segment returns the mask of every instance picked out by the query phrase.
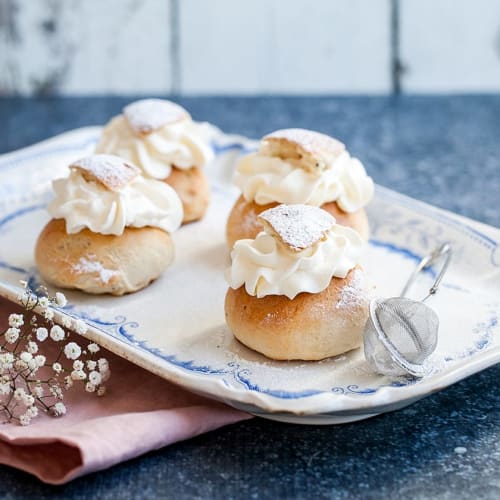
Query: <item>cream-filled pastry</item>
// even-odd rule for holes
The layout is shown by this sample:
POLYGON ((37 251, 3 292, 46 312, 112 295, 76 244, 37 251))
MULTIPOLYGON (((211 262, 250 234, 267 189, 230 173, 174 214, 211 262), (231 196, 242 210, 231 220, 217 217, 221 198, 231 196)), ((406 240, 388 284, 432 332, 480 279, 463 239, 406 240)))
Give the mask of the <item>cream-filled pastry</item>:
POLYGON ((77 161, 70 165, 70 175, 52 182, 55 196, 48 206, 49 214, 53 217, 41 232, 36 245, 35 258, 41 277, 59 287, 72 288, 95 294, 108 293, 118 295, 136 291, 146 286, 160 275, 170 264, 174 257, 174 247, 170 234, 180 227, 183 215, 181 202, 175 191, 168 185, 157 180, 144 178, 137 167, 116 156, 108 155, 93 155, 77 161))
POLYGON ((226 234, 230 247, 239 239, 253 238, 263 229, 258 217, 260 213, 279 204, 305 204, 320 207, 332 214, 340 224, 355 228, 366 241, 369 235, 368 221, 364 208, 373 197, 374 187, 373 182, 358 159, 351 157, 342 143, 326 135, 317 132, 301 129, 287 129, 274 132, 261 139, 259 150, 246 156, 238 162, 233 182, 241 189, 242 194, 236 202, 228 218, 226 234))
POLYGON ((200 125, 194 122, 188 112, 180 106, 170 101, 158 99, 144 99, 132 103, 123 108, 123 113, 113 118, 105 127, 95 153, 113 154, 125 159, 140 167, 144 176, 164 181, 173 187, 182 201, 184 213, 183 223, 201 219, 207 210, 210 198, 209 182, 202 169, 214 156, 200 125))
POLYGON ((368 316, 368 301, 364 273, 359 264, 364 241, 354 229, 337 224, 330 214, 320 208, 306 205, 280 205, 262 212, 259 216, 263 229, 255 239, 237 240, 231 254, 232 263, 225 276, 229 286, 225 301, 226 322, 237 339, 247 346, 274 360, 320 360, 361 346, 364 327, 368 316))

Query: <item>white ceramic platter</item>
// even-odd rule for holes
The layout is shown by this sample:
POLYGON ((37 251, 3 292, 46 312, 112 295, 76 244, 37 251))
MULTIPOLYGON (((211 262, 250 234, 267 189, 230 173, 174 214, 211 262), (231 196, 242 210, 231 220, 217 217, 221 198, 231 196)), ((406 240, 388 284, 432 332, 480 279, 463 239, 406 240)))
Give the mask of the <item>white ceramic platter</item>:
MULTIPOLYGON (((369 208, 372 237, 363 263, 376 285, 380 296, 396 296, 420 257, 447 240, 453 245, 453 260, 440 291, 429 303, 438 313, 441 322, 438 346, 432 359, 434 371, 423 379, 392 379, 374 374, 365 361, 361 350, 319 362, 273 362, 239 344, 225 325, 223 305, 226 288, 223 273, 230 260, 224 237, 226 216, 237 194, 229 181, 235 160, 242 150, 252 149, 256 144, 241 137, 225 135, 206 126, 218 155, 208 170, 212 183, 213 196, 209 212, 203 221, 181 228, 174 236, 177 257, 173 265, 160 279, 144 290, 124 297, 92 296, 74 292, 66 293, 71 304, 59 313, 84 318, 90 326, 87 336, 119 355, 179 385, 264 417, 296 423, 329 424, 358 420, 402 407, 500 361, 500 231, 416 201, 383 188, 377 188, 376 196, 369 208)), ((38 234, 49 218, 44 208, 51 195, 50 179, 66 174, 69 162, 90 152, 100 132, 99 128, 86 128, 67 133, 34 146, 0 157, 0 294, 13 300, 18 296, 20 278, 35 284, 40 282, 33 259, 33 249, 38 234)), ((423 275, 414 292, 418 299, 433 280, 431 271, 423 275)))

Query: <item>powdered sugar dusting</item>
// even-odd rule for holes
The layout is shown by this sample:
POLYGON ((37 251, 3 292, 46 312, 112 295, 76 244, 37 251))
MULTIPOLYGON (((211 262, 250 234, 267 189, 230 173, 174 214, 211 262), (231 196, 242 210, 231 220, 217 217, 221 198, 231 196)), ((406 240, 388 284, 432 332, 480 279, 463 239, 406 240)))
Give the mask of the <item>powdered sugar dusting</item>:
POLYGON ((345 150, 345 145, 339 141, 325 134, 305 129, 293 128, 295 129, 285 129, 276 131, 264 137, 262 141, 277 140, 286 140, 296 144, 302 148, 305 151, 312 154, 318 154, 337 155, 341 153, 345 150))
POLYGON ((81 257, 78 262, 78 263, 73 266, 73 270, 78 273, 84 274, 90 274, 94 273, 98 274, 101 281, 106 284, 109 283, 110 279, 114 276, 119 275, 119 272, 115 270, 106 269, 101 263, 95 260, 90 260, 84 257, 81 257))
POLYGON ((124 162, 124 160, 117 156, 104 154, 96 154, 80 159, 73 163, 70 168, 79 170, 83 172, 84 176, 88 180, 94 180, 99 182, 111 191, 119 191, 140 174, 140 170, 135 166, 124 162))
POLYGON ((364 280, 364 273, 360 268, 354 270, 350 282, 341 289, 340 293, 340 297, 336 305, 336 309, 342 309, 355 308, 365 304, 368 302, 367 293, 363 286, 364 280))
POLYGON ((310 247, 325 237, 326 232, 330 230, 335 224, 335 219, 326 211, 313 206, 297 204, 298 205, 280 205, 262 212, 258 217, 264 221, 265 227, 269 225, 273 231, 277 234, 284 244, 288 245, 293 251, 300 251, 310 247))
POLYGON ((141 134, 148 134, 166 125, 191 118, 186 110, 180 106, 170 101, 158 99, 142 99, 134 102, 126 106, 123 110, 126 119, 134 131, 141 134))

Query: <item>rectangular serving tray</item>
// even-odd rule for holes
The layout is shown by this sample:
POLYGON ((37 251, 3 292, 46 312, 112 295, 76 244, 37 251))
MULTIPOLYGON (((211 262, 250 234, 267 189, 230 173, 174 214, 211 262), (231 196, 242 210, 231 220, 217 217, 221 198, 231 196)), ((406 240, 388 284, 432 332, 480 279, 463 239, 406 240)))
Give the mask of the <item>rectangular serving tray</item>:
MULTIPOLYGON (((434 368, 430 375, 420 380, 409 378, 393 379, 375 374, 369 368, 360 349, 321 362, 282 362, 272 361, 248 349, 235 340, 224 322, 223 300, 227 287, 223 276, 230 259, 224 236, 226 217, 238 193, 229 183, 237 155, 255 148, 255 142, 238 136, 227 135, 207 125, 217 157, 208 168, 212 189, 212 203, 204 220, 182 227, 174 236, 177 259, 162 277, 142 291, 122 297, 96 296, 68 291, 69 306, 56 311, 56 319, 65 314, 84 319, 90 326, 87 336, 115 353, 176 384, 260 416, 290 422, 313 424, 331 424, 363 419, 379 413, 398 409, 500 361, 500 231, 420 202, 378 186, 375 198, 368 209, 372 236, 363 264, 377 286, 377 294, 386 297, 397 295, 419 258, 447 240, 453 245, 453 260, 439 294, 429 302, 440 318, 439 343, 432 360, 434 368)), ((38 234, 49 219, 45 206, 51 195, 51 179, 67 174, 67 164, 91 152, 101 130, 93 127, 72 131, 36 145, 0 157, 0 295, 15 301, 20 291, 19 280, 41 283, 32 256, 38 234)), ((423 276, 415 290, 418 298, 432 281, 432 270, 423 276)))

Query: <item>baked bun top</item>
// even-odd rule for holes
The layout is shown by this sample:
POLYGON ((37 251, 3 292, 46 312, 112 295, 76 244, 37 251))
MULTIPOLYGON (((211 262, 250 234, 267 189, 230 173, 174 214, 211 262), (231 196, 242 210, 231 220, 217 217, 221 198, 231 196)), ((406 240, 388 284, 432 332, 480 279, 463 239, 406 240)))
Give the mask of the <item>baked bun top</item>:
POLYGON ((343 278, 359 262, 363 247, 363 242, 359 234, 349 228, 335 224, 335 218, 320 208, 302 205, 288 206, 281 205, 263 212, 260 216, 264 224, 264 231, 260 232, 255 239, 237 240, 231 253, 232 264, 226 272, 226 278, 231 288, 237 289, 244 285, 248 294, 259 298, 271 295, 284 295, 292 299, 301 292, 318 293, 327 288, 333 276, 343 278))
POLYGON ((279 206, 269 209, 261 213, 258 217, 262 222, 266 232, 272 236, 278 239, 291 250, 295 252, 299 252, 311 247, 317 243, 326 239, 328 233, 336 223, 334 217, 324 210, 314 207, 306 205, 279 205, 279 206))
POLYGON ((324 134, 304 129, 286 129, 274 132, 264 137, 261 141, 259 150, 244 157, 238 162, 234 178, 234 182, 241 190, 246 201, 264 205, 273 203, 302 204, 321 206, 326 203, 335 202, 345 212, 356 212, 365 206, 371 200, 374 190, 373 182, 358 159, 351 157, 341 142, 324 134))
POLYGON ((123 113, 115 117, 104 127, 101 138, 96 147, 96 153, 112 154, 119 156, 137 166, 142 170, 144 176, 162 180, 170 176, 172 168, 181 169, 190 169, 194 167, 202 167, 213 158, 213 151, 209 144, 209 130, 206 125, 194 122, 188 112, 180 106, 170 101, 159 99, 143 99, 129 104, 123 109, 123 113))
POLYGON ((180 226, 183 216, 182 204, 176 192, 170 186, 163 182, 142 177, 138 168, 118 157, 110 155, 93 155, 73 162, 70 166, 70 173, 69 177, 53 180, 53 186, 55 197, 48 206, 49 213, 55 219, 65 219, 67 234, 76 233, 86 228, 95 233, 121 235, 126 227, 156 227, 167 232, 173 232, 180 226))
POLYGON ((345 145, 339 141, 327 135, 317 132, 305 129, 294 128, 280 130, 273 132, 262 139, 260 150, 261 153, 269 156, 274 156, 291 161, 296 165, 312 173, 321 173, 331 165, 335 159, 345 151, 345 145))
POLYGON ((139 134, 148 134, 166 125, 184 121, 190 121, 191 117, 187 111, 177 104, 167 100, 157 99, 143 99, 134 102, 128 105, 123 108, 123 113, 131 128, 139 134))
POLYGON ((79 171, 85 180, 98 182, 108 190, 117 192, 121 190, 140 174, 140 170, 117 156, 104 154, 99 154, 82 158, 74 162, 70 165, 70 169, 79 171))

